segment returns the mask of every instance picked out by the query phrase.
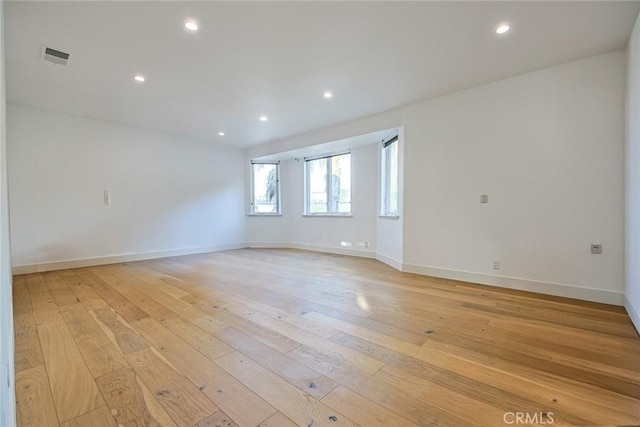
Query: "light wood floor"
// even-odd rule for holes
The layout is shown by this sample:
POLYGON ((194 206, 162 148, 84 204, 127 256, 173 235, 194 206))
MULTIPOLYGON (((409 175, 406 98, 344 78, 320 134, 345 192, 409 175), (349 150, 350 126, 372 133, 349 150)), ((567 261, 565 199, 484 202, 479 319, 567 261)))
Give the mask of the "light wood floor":
POLYGON ((209 254, 18 276, 14 277, 17 406, 20 426, 272 426, 423 426, 514 425, 518 411, 541 424, 568 425, 640 425, 640 341, 623 308, 448 281, 400 273, 376 261, 293 250, 246 250, 209 254))

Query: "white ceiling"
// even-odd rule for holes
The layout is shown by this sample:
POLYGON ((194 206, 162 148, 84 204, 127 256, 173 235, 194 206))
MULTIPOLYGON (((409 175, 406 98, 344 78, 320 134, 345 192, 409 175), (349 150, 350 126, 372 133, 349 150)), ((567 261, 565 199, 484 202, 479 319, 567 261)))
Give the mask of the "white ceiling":
POLYGON ((157 2, 50 2, 5 1, 7 88, 9 102, 121 123, 243 147, 265 143, 499 79, 625 47, 639 9, 638 2, 204 2, 165 1, 157 2), (43 44, 72 54, 67 67, 55 66, 39 58, 43 44), (187 18, 197 19, 202 29, 193 35, 182 28, 187 18), (493 31, 500 22, 509 22, 513 30, 501 37, 493 31), (146 84, 136 84, 132 78, 137 71, 146 75, 146 84), (326 101, 322 95, 325 90, 334 91, 334 98, 326 101), (257 120, 263 113, 271 118, 266 124, 257 120))

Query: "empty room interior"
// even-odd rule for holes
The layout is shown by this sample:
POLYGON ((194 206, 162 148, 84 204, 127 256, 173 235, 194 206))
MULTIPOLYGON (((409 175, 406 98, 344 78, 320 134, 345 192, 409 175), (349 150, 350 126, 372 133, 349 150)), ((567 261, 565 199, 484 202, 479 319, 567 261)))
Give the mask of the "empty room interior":
POLYGON ((211 427, 432 426, 640 426, 640 1, 502 2, 404 1, 5 1, 0 3, 0 427, 207 426, 211 427))

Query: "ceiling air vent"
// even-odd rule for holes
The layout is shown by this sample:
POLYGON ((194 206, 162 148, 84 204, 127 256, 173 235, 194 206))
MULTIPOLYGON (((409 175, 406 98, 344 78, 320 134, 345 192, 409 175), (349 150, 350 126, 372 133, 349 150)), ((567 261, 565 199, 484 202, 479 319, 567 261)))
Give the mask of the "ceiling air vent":
POLYGON ((60 51, 44 46, 43 47, 42 54, 42 58, 55 64, 66 65, 68 61, 70 54, 60 51))

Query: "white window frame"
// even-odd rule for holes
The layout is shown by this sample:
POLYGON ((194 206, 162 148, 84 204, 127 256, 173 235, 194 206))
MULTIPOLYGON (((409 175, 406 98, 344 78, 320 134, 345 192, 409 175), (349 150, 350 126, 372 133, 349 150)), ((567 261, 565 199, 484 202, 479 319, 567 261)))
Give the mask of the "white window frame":
MULTIPOLYGON (((304 216, 327 216, 350 217, 352 216, 353 206, 353 179, 352 167, 350 169, 350 181, 351 185, 350 192, 350 208, 349 212, 333 212, 329 211, 330 201, 332 199, 333 193, 332 195, 333 186, 329 184, 330 180, 329 179, 332 175, 332 158, 353 153, 349 150, 320 156, 306 157, 304 159, 304 216), (322 212, 312 213, 310 210, 310 173, 309 162, 327 158, 327 171, 325 183, 327 194, 327 212, 322 212)), ((350 157, 351 167, 352 165, 352 158, 350 157)))
POLYGON ((390 217, 395 218, 400 216, 400 193, 398 196, 397 204, 395 211, 391 209, 389 205, 391 196, 391 157, 388 153, 388 147, 393 144, 397 144, 398 154, 396 169, 398 175, 396 178, 399 188, 399 177, 400 173, 399 160, 399 138, 397 134, 383 141, 381 147, 381 199, 380 216, 385 217, 390 217))
POLYGON ((250 164, 250 215, 255 216, 281 216, 281 204, 280 173, 280 161, 251 161, 250 164), (276 212, 258 212, 255 208, 255 192, 254 167, 259 164, 268 165, 275 165, 277 186, 276 187, 276 212))

